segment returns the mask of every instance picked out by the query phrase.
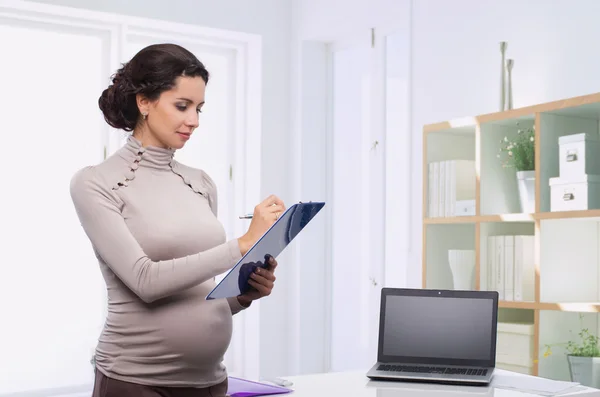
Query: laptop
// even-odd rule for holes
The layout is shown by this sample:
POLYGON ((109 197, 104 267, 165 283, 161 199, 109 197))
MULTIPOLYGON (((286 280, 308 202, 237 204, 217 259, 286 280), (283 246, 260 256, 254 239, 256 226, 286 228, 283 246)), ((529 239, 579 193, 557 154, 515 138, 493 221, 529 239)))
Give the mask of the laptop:
POLYGON ((383 288, 381 292, 380 315, 377 362, 367 373, 367 377, 373 380, 397 380, 451 383, 471 385, 488 385, 491 381, 495 368, 498 303, 498 293, 494 291, 472 291, 394 288, 383 288))

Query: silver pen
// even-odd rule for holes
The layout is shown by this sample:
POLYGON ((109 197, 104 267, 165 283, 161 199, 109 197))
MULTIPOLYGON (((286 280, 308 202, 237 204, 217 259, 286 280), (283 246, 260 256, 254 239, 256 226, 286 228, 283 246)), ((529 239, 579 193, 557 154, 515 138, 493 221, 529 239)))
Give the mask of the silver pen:
MULTIPOLYGON (((251 219, 253 218, 253 214, 251 213, 247 213, 249 214, 241 215, 240 214, 239 219, 251 219)), ((300 203, 302 203, 301 201, 300 203)), ((275 205, 274 203, 273 205, 275 205)))

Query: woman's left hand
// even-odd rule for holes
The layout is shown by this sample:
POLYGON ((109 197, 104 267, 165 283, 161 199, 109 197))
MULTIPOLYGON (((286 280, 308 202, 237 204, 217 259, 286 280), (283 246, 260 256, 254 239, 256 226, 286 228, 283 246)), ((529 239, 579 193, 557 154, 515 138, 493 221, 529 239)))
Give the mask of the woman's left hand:
POLYGON ((275 269, 277 266, 277 262, 275 258, 269 255, 269 261, 266 268, 257 267, 255 271, 250 275, 250 279, 248 279, 248 283, 251 287, 247 292, 237 297, 240 304, 247 307, 253 301, 270 295, 273 289, 276 278, 274 274, 275 269))

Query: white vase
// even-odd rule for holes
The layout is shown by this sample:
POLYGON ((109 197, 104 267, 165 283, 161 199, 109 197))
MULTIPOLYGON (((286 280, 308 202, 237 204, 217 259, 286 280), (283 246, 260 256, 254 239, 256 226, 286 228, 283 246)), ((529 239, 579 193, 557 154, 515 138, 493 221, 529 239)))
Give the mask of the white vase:
POLYGON ((517 171, 516 176, 517 174, 518 187, 521 210, 522 213, 535 213, 535 171, 517 171))
POLYGON ((453 286, 454 290, 474 290, 473 279, 475 264, 475 250, 449 250, 448 255, 449 265, 452 272, 453 280, 453 286))
POLYGON ((569 355, 568 356, 569 369, 572 381, 578 382, 582 385, 595 388, 600 388, 600 358, 596 357, 581 357, 569 355))

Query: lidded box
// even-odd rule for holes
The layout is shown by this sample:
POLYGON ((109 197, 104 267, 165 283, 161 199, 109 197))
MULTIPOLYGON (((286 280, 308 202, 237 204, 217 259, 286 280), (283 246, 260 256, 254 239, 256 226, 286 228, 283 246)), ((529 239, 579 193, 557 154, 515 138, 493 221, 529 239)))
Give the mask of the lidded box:
POLYGON ((577 210, 600 209, 600 175, 584 175, 568 179, 561 176, 560 178, 550 178, 549 183, 551 191, 551 211, 566 211, 577 210))
POLYGON ((527 374, 532 374, 534 361, 534 347, 535 343, 534 336, 534 328, 533 324, 506 323, 498 322, 497 327, 497 344, 496 357, 497 367, 507 370, 527 374))
POLYGON ((600 137, 598 134, 584 133, 578 133, 559 137, 559 172, 560 178, 566 182, 580 180, 583 175, 600 175, 600 137))

